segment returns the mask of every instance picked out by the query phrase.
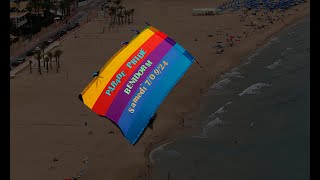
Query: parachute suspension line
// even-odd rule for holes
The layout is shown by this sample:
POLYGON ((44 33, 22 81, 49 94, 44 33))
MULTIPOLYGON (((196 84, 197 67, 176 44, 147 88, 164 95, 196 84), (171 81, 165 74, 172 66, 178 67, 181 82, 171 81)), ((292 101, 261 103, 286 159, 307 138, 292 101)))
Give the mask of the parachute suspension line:
POLYGON ((121 44, 126 45, 130 42, 125 41, 127 42, 121 42, 121 44))
POLYGON ((194 61, 199 65, 202 70, 203 68, 197 60, 194 61))
POLYGON ((131 31, 134 31, 136 35, 140 33, 141 32, 136 29, 131 29, 131 31))

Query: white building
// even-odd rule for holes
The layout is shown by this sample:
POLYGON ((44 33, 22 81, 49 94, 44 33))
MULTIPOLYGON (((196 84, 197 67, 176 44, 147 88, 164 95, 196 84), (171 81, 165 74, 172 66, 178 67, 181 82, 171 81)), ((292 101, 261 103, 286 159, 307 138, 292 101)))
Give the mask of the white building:
POLYGON ((14 12, 10 13, 10 21, 14 27, 18 28, 22 26, 27 23, 27 12, 14 12))

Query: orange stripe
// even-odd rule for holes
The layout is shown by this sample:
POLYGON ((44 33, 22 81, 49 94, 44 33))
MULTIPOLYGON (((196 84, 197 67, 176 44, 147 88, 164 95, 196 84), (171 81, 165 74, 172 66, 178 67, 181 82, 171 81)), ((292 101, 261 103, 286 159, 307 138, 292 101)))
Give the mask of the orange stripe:
POLYGON ((140 68, 140 64, 145 61, 147 56, 164 40, 162 37, 157 34, 155 34, 152 36, 129 57, 118 70, 111 79, 100 95, 98 99, 94 105, 92 110, 97 113, 100 114, 105 114, 110 106, 112 102, 118 93, 122 86, 126 85, 126 82, 133 72, 134 73, 137 68, 140 68), (124 71, 126 75, 120 79, 121 82, 116 86, 114 91, 113 92, 112 91, 110 96, 106 94, 107 89, 108 91, 108 86, 111 86, 110 82, 115 81, 116 81, 116 76, 123 71, 124 71), (142 49, 147 52, 146 53, 143 58, 138 61, 134 66, 132 63, 132 68, 129 68, 126 64, 130 61, 131 61, 133 57, 137 55, 140 51, 140 49, 142 49))

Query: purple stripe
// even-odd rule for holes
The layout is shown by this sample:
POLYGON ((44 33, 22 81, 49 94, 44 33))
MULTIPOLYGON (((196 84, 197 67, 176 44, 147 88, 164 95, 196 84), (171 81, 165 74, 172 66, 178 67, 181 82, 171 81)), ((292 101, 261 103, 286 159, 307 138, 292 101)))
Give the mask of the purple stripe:
POLYGON ((166 41, 169 43, 173 46, 177 43, 172 39, 168 37, 167 39, 166 37, 166 41))
POLYGON ((120 119, 121 115, 128 103, 134 95, 137 90, 140 86, 141 83, 145 81, 146 78, 163 57, 173 46, 170 44, 165 40, 164 39, 154 51, 150 53, 148 57, 146 57, 144 62, 141 63, 140 67, 137 68, 134 73, 131 74, 131 75, 125 84, 118 93, 108 110, 106 114, 106 117, 113 120, 117 123, 120 119), (146 70, 143 74, 133 86, 129 95, 124 92, 127 83, 140 68, 148 59, 152 62, 152 65, 146 69, 146 70))

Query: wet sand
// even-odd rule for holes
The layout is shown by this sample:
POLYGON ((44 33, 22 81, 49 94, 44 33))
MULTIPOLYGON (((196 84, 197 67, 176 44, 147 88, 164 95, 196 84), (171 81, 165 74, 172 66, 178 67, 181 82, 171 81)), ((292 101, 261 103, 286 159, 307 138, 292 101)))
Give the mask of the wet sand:
POLYGON ((192 8, 215 7, 217 3, 205 0, 200 2, 187 1, 158 1, 154 0, 146 1, 141 1, 124 3, 127 8, 135 8, 133 24, 120 26, 118 31, 102 33, 104 21, 93 21, 77 33, 77 38, 71 37, 63 42, 61 48, 64 52, 61 58, 61 71, 56 74, 54 62, 53 69, 48 73, 44 72, 40 76, 35 68, 31 75, 27 69, 11 80, 11 122, 11 157, 11 180, 26 179, 46 179, 50 180, 69 178, 84 170, 85 174, 80 179, 133 179, 142 168, 146 169, 148 162, 148 153, 157 144, 185 133, 193 128, 182 125, 182 118, 192 118, 187 115, 199 106, 199 97, 220 75, 241 62, 240 57, 244 56, 263 44, 271 36, 283 28, 309 14, 309 2, 303 4, 285 12, 284 22, 278 20, 262 29, 255 29, 244 25, 257 20, 258 15, 250 17, 244 22, 240 22, 240 12, 213 16, 192 16, 192 8), (154 124, 154 130, 147 129, 140 141, 134 146, 130 145, 123 137, 119 129, 106 119, 99 117, 79 101, 78 95, 90 81, 93 73, 103 66, 108 58, 110 57, 122 47, 121 42, 130 40, 133 35, 130 29, 134 27, 139 30, 144 29, 146 20, 154 26, 167 34, 180 44, 194 56, 204 68, 203 70, 195 63, 167 97, 158 110, 158 116, 154 124), (241 40, 235 42, 234 46, 225 48, 223 54, 216 54, 216 49, 212 47, 217 41, 223 41, 226 46, 226 34, 235 36, 242 35, 241 40), (249 33, 246 38, 243 34, 243 30, 249 33), (86 158, 88 159, 87 164, 81 161, 86 158), (214 37, 208 37, 211 33, 214 37))

